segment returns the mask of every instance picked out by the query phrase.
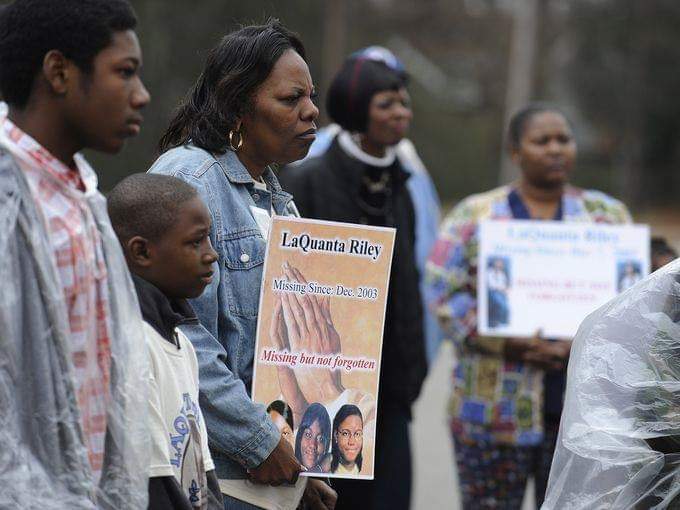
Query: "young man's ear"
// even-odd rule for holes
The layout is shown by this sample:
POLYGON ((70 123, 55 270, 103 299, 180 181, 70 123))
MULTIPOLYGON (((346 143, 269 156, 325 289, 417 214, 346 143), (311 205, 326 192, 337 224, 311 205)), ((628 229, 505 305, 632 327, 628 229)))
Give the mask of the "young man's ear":
POLYGON ((67 93, 69 80, 73 79, 74 66, 73 62, 68 59, 58 50, 50 50, 45 55, 43 61, 42 70, 43 76, 52 92, 58 95, 63 95, 67 93))
POLYGON ((146 238, 139 236, 131 237, 126 244, 126 254, 130 262, 139 267, 145 268, 150 266, 152 262, 152 256, 149 242, 146 238))

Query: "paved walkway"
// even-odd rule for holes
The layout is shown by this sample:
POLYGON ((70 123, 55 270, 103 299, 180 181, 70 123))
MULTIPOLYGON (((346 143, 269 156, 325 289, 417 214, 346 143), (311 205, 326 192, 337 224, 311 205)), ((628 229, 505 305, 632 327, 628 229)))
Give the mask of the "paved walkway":
MULTIPOLYGON (((461 510, 458 494, 457 479, 453 464, 453 454, 446 421, 446 405, 450 386, 449 381, 453 359, 452 346, 447 343, 442 346, 438 358, 431 369, 421 395, 415 407, 413 425, 411 431, 412 448, 414 453, 414 489, 412 503, 412 510, 461 510)), ((522 510, 534 510, 534 506, 525 500, 522 510)), ((527 493, 532 495, 533 489, 529 486, 527 493)))

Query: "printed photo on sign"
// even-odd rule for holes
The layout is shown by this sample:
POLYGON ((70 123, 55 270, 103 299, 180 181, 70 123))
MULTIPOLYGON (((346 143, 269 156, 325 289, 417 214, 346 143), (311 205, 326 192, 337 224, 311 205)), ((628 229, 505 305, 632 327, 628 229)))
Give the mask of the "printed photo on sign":
POLYGON ((610 225, 545 221, 512 220, 508 221, 483 221, 479 226, 478 313, 477 317, 479 334, 486 336, 511 337, 532 337, 539 330, 544 338, 571 340, 585 317, 618 294, 633 286, 650 272, 650 252, 649 229, 644 225, 610 225))
POLYGON ((263 404, 284 438, 290 442, 306 476, 373 479, 379 372, 388 285, 395 233, 393 229, 275 216, 270 227, 261 293, 253 385, 253 399, 263 404))
POLYGON ((625 260, 617 263, 617 273, 618 291, 622 292, 632 287, 643 278, 641 266, 642 266, 641 262, 637 260, 625 260))
POLYGON ((489 328, 495 328, 508 325, 510 312, 509 307, 508 293, 511 287, 510 276, 510 261, 508 257, 494 256, 489 258, 487 265, 487 272, 488 324, 489 328))

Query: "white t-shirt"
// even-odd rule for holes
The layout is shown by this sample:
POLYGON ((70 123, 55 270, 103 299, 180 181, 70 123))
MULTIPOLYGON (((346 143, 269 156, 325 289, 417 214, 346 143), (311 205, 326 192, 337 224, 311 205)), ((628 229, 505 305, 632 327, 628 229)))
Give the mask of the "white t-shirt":
POLYGON ((151 326, 145 322, 144 327, 145 335, 150 355, 150 367, 149 386, 151 451, 149 477, 174 476, 177 480, 194 507, 200 508, 207 500, 207 487, 206 472, 215 469, 208 447, 208 438, 205 424, 198 402, 199 383, 197 358, 193 346, 179 330, 175 330, 178 340, 179 348, 167 341, 151 326))

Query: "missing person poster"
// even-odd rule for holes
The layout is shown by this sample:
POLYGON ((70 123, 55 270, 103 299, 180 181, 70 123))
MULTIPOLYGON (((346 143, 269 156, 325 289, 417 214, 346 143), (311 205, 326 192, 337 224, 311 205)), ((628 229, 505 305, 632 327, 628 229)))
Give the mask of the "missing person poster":
POLYGON ((261 291, 253 381, 253 399, 267 406, 267 411, 291 445, 307 476, 373 479, 375 435, 380 361, 387 295, 395 234, 394 229, 276 216, 271 221, 261 291))
POLYGON ((621 292, 631 287, 650 272, 650 247, 649 228, 645 225, 612 226, 599 224, 515 220, 511 221, 484 221, 479 226, 480 247, 478 265, 478 327, 480 334, 487 336, 518 337, 530 337, 540 330, 543 338, 572 339, 582 321, 586 316, 621 292))

